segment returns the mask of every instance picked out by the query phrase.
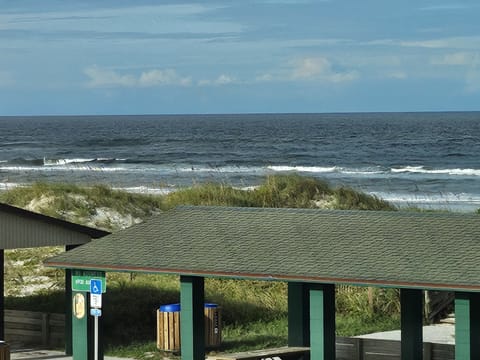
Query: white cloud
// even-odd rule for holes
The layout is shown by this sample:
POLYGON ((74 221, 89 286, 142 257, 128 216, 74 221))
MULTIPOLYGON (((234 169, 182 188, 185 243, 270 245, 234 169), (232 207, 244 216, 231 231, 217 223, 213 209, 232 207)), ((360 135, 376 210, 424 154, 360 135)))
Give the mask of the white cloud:
POLYGON ((435 39, 415 41, 400 41, 398 44, 405 47, 417 47, 433 49, 441 48, 464 49, 476 49, 480 48, 480 36, 466 36, 462 37, 451 37, 435 39))
POLYGON ((393 71, 387 74, 388 77, 393 79, 402 80, 406 79, 408 77, 406 72, 402 71, 398 70, 400 71, 393 71))
POLYGON ((275 79, 274 75, 273 75, 270 73, 264 73, 266 74, 262 74, 256 77, 255 80, 257 82, 267 82, 274 81, 275 79))
POLYGON ((138 85, 146 87, 152 86, 167 85, 176 85, 187 86, 191 84, 191 79, 188 77, 181 77, 177 75, 176 71, 172 69, 160 70, 157 69, 146 72, 142 72, 138 81, 138 85))
POLYGON ((431 58, 431 64, 434 65, 448 66, 456 71, 457 74, 462 74, 459 76, 464 76, 465 82, 465 90, 468 92, 475 92, 480 91, 480 52, 457 52, 453 53, 449 53, 431 58))
POLYGON ((359 77, 359 73, 354 70, 336 70, 329 60, 324 57, 307 57, 293 62, 293 67, 291 77, 294 80, 317 80, 334 83, 349 82, 355 80, 359 77))
POLYGON ((55 10, 45 9, 41 11, 35 11, 33 7, 25 10, 21 8, 15 9, 10 12, 0 13, 0 28, 6 28, 20 30, 40 32, 56 32, 68 36, 73 32, 83 31, 116 34, 121 38, 125 32, 149 35, 156 34, 184 33, 186 31, 192 33, 209 33, 216 34, 235 32, 240 32, 244 29, 240 24, 233 22, 214 21, 211 17, 204 17, 205 14, 222 8, 225 6, 210 4, 165 4, 143 5, 132 2, 125 6, 118 5, 113 1, 111 5, 103 2, 97 6, 87 6, 74 2, 63 10, 55 10))
POLYGON ((475 60, 475 54, 466 52, 458 52, 446 54, 442 56, 437 56, 431 59, 431 63, 434 65, 468 65, 472 64, 475 60))
POLYGON ((400 47, 412 47, 430 49, 439 49, 443 48, 448 49, 476 50, 480 48, 480 36, 461 36, 457 37, 448 37, 428 39, 418 40, 385 39, 379 39, 356 43, 357 45, 368 46, 377 46, 400 47))
POLYGON ((360 73, 358 71, 345 69, 344 66, 340 66, 333 64, 328 58, 321 56, 317 57, 305 57, 290 61, 279 68, 272 69, 256 76, 254 80, 256 82, 280 82, 303 81, 311 81, 327 83, 341 83, 354 81, 360 77, 360 73))
POLYGON ((221 85, 229 84, 235 82, 235 78, 229 76, 224 74, 223 74, 219 76, 215 81, 216 84, 221 85))
POLYGON ((130 74, 121 74, 113 70, 101 68, 95 65, 85 69, 84 72, 89 78, 88 87, 149 87, 166 85, 185 86, 189 86, 192 80, 188 77, 182 77, 177 74, 175 70, 171 69, 162 70, 156 69, 144 72, 143 72, 137 76, 130 74))
POLYGON ((99 67, 95 65, 85 69, 84 72, 89 78, 88 87, 132 87, 136 85, 136 80, 134 76, 130 75, 121 75, 112 70, 99 68, 99 67))
MULTIPOLYGON (((195 82, 190 76, 181 76, 173 69, 155 69, 142 72, 137 75, 129 74, 125 74, 109 69, 101 68, 95 65, 85 68, 84 72, 89 79, 87 86, 93 88, 138 87, 181 86, 190 86, 195 82)), ((221 86, 239 82, 235 77, 225 74, 220 74, 217 78, 200 80, 195 83, 199 86, 221 86)))
POLYGON ((299 60, 295 61, 294 67, 292 75, 293 79, 310 79, 315 78, 331 71, 331 63, 325 58, 322 57, 318 58, 306 58, 299 60))
POLYGON ((201 86, 217 86, 231 84, 237 82, 236 78, 225 74, 221 74, 220 76, 213 80, 207 79, 205 79, 198 81, 198 85, 201 86))

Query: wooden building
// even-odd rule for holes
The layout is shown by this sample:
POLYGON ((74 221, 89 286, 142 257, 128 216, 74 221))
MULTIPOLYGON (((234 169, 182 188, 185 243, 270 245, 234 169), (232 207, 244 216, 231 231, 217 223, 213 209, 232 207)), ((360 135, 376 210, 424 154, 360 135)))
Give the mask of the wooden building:
MULTIPOLYGON (((288 283, 289 324, 288 335, 289 346, 310 346, 311 359, 335 359, 335 284, 399 288, 401 295, 401 359, 406 360, 422 359, 422 290, 454 291, 456 319, 456 359, 480 359, 480 265, 480 216, 474 214, 359 211, 341 211, 208 207, 180 207, 160 214, 143 223, 79 247, 48 260, 46 264, 53 267, 82 270, 139 272, 180 275, 181 289, 181 350, 183 359, 205 359, 203 313, 205 277, 283 281, 288 283)), ((88 328, 73 326, 76 336, 87 336, 88 328)), ((74 349, 74 354, 83 354, 85 349, 74 349)))
MULTIPOLYGON (((53 246, 64 246, 68 250, 109 234, 109 232, 76 224, 4 204, 0 204, 0 290, 1 294, 0 299, 0 340, 4 339, 4 251, 8 249, 29 248, 53 246)), ((71 279, 70 272, 67 270, 66 279, 66 303, 69 316, 71 312, 71 287, 70 283, 71 279)), ((67 353, 71 353, 71 326, 67 325, 67 353)), ((72 318, 67 315, 67 319, 72 318)))

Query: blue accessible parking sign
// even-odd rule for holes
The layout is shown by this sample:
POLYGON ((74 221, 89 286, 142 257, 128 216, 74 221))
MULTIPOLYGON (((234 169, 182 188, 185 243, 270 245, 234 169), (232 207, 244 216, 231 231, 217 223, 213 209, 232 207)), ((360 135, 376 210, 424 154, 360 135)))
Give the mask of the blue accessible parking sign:
POLYGON ((100 317, 102 315, 102 311, 101 309, 93 308, 91 309, 90 310, 90 315, 96 317, 100 317))
POLYGON ((101 295, 102 293, 102 280, 100 279, 91 279, 90 282, 90 293, 92 294, 101 295))

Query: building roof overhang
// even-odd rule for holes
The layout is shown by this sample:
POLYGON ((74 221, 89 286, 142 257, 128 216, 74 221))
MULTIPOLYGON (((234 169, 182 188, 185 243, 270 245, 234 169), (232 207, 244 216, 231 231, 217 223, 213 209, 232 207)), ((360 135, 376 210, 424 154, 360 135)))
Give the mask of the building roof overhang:
POLYGON ((214 277, 347 284, 365 286, 396 287, 465 291, 480 291, 480 216, 473 214, 363 211, 333 211, 306 209, 275 209, 208 207, 180 207, 160 214, 143 223, 105 237, 100 241, 87 244, 48 260, 45 265, 56 267, 113 271, 143 272, 214 277))

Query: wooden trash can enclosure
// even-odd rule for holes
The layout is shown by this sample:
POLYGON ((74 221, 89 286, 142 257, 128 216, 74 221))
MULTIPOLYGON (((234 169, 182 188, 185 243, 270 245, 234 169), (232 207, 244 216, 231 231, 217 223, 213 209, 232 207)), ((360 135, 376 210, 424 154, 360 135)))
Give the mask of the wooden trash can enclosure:
POLYGON ((157 311, 157 347, 159 350, 170 351, 180 351, 180 304, 172 304, 170 305, 162 305, 157 311))
MULTIPOLYGON (((171 304, 161 306, 157 311, 157 349, 165 351, 180 351, 180 304, 171 304)), ((221 308, 216 304, 206 303, 204 308, 205 328, 205 343, 206 347, 218 347, 221 343, 221 308)))
POLYGON ((0 341, 0 360, 10 360, 10 350, 8 344, 3 341, 0 341))
POLYGON ((221 342, 221 311, 220 307, 216 304, 206 303, 204 308, 205 320, 205 343, 206 347, 216 347, 220 346, 221 342))

